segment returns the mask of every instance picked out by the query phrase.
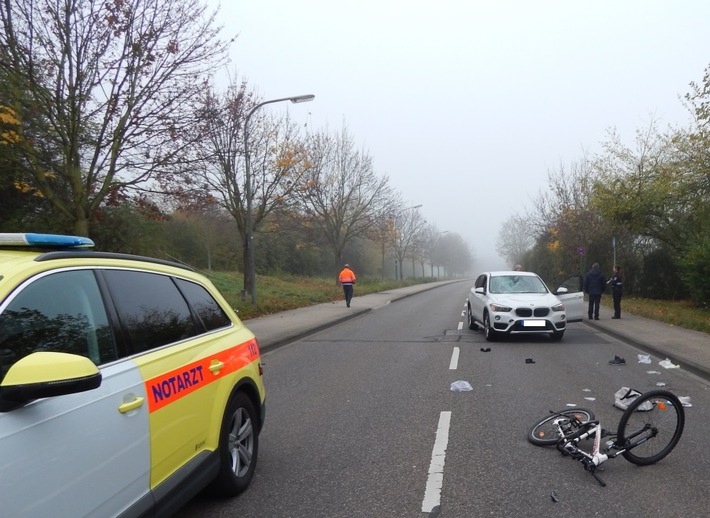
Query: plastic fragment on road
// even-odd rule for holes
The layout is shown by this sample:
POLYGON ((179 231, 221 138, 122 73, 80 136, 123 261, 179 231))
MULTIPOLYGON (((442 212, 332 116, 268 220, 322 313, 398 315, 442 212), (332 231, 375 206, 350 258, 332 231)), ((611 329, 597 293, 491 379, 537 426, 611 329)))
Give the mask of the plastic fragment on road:
POLYGON ((666 358, 665 360, 658 362, 660 363, 658 364, 667 369, 676 368, 680 368, 680 366, 672 363, 670 359, 666 358))
POLYGON ((656 385, 657 386, 661 387, 666 386, 666 383, 664 382, 657 382, 656 385))
POLYGON ((659 371, 649 370, 651 371, 647 371, 647 374, 661 374, 661 372, 659 371))
POLYGON ((594 401, 597 399, 594 397, 586 397, 583 399, 590 401, 594 401))
POLYGON ((650 356, 651 355, 647 355, 639 354, 638 357, 638 363, 649 364, 653 363, 652 362, 650 356))
POLYGON ((469 382, 463 380, 459 380, 452 383, 450 389, 451 391, 456 392, 472 391, 474 389, 473 388, 469 382))
POLYGON ((690 396, 679 396, 678 398, 680 401, 683 407, 692 407, 692 405, 690 401, 690 396))
POLYGON ((551 500, 554 502, 559 502, 559 498, 556 492, 554 491, 552 491, 550 495, 551 500))

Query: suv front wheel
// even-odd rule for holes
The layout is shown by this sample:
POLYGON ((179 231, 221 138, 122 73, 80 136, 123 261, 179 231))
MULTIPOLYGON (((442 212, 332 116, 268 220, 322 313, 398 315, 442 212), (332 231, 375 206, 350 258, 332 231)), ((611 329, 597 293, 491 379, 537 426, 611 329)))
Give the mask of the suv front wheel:
POLYGON ((489 313, 485 312, 483 320, 484 320, 483 324, 484 332, 485 339, 489 342, 495 341, 496 337, 496 332, 492 329, 490 319, 489 313))
POLYGON ((478 329, 478 326, 473 317, 470 306, 467 306, 467 317, 468 329, 470 330, 474 330, 478 329))

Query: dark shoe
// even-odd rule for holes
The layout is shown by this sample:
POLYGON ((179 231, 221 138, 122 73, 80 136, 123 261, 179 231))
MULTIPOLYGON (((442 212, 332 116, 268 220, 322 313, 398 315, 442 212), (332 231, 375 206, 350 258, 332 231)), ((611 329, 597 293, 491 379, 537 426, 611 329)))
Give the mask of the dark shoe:
POLYGON ((599 319, 598 315, 597 317, 594 317, 594 320, 599 320, 599 319))
POLYGON ((614 359, 609 361, 609 364, 612 365, 626 365, 626 363, 625 359, 616 355, 615 355, 614 359))
POLYGON ((350 303, 348 302, 347 301, 346 305, 349 309, 350 306, 350 303))
POLYGON ((610 318, 615 319, 620 319, 620 317, 618 316, 613 316, 610 318))
POLYGON ((590 320, 594 319, 593 318, 592 315, 589 315, 588 318, 590 320))

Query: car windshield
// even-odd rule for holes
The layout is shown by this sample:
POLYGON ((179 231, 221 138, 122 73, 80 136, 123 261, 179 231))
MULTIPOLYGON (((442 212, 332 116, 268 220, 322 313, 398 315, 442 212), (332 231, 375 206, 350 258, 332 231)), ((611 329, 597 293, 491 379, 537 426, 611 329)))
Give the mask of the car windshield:
POLYGON ((491 277, 490 288, 490 293, 547 293, 548 291, 546 287, 540 278, 536 276, 505 275, 501 276, 491 277))

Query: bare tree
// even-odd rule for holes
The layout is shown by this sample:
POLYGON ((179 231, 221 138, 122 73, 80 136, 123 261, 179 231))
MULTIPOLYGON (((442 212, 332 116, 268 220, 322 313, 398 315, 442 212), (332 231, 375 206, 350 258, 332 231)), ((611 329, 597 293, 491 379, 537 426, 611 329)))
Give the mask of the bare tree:
POLYGON ((339 134, 331 135, 324 131, 314 135, 309 144, 309 167, 301 187, 302 209, 321 229, 333 252, 335 271, 340 267, 345 246, 358 237, 365 236, 377 215, 382 213, 383 204, 389 199, 391 190, 386 176, 380 177, 373 170, 372 159, 366 152, 356 150, 351 136, 344 126, 339 134))
POLYGON ((452 232, 448 232, 440 237, 438 251, 439 261, 445 268, 447 275, 460 276, 469 274, 474 261, 474 257, 468 245, 458 233, 452 232))
MULTIPOLYGON (((440 238, 449 231, 441 231, 432 223, 427 224, 422 233, 422 261, 428 261, 430 265, 431 277, 435 277, 434 270, 437 259, 437 251, 440 238)), ((422 263, 422 271, 424 276, 424 267, 422 263)))
POLYGON ((556 278, 582 268, 582 263, 587 255, 597 261, 604 256, 611 242, 612 230, 592 202, 596 182, 600 177, 586 156, 581 160, 566 166, 562 164, 556 169, 548 172, 548 188, 541 192, 535 202, 530 218, 533 232, 536 239, 536 246, 545 251, 547 258, 542 265, 538 263, 524 266, 548 278, 556 278))
POLYGON ((60 216, 72 224, 76 234, 88 235, 90 220, 107 196, 131 186, 146 186, 161 175, 168 173, 180 150, 178 137, 192 129, 188 106, 203 89, 209 74, 225 61, 229 42, 219 39, 220 28, 215 25, 215 12, 209 13, 200 0, 120 0, 109 2, 102 0, 0 0, 0 49, 0 60, 5 92, 22 123, 21 147, 24 164, 31 173, 35 189, 52 204, 60 216))
POLYGON ((535 235, 533 229, 530 224, 530 218, 515 214, 507 219, 500 230, 496 244, 496 250, 499 255, 507 260, 512 265, 522 262, 524 254, 535 244, 535 235))
POLYGON ((380 273, 381 279, 385 279, 385 262, 387 253, 390 249, 392 242, 391 238, 392 232, 392 219, 390 215, 395 213, 396 207, 401 205, 401 201, 397 193, 392 192, 392 194, 388 200, 383 201, 382 206, 382 210, 374 217, 368 230, 367 235, 371 240, 377 244, 381 259, 380 273))
POLYGON ((416 251, 415 249, 427 225, 426 221, 418 210, 418 206, 399 208, 391 217, 393 222, 392 227, 392 246, 399 268, 399 280, 403 279, 403 263, 405 258, 410 257, 414 260, 416 251))
POLYGON ((251 236, 250 231, 257 231, 273 212, 295 203, 292 196, 308 166, 306 149, 298 127, 287 117, 271 117, 266 112, 253 110, 261 104, 255 93, 248 90, 246 83, 233 81, 222 95, 211 87, 203 97, 198 109, 199 130, 200 136, 192 150, 195 166, 185 179, 188 193, 192 189, 206 189, 219 199, 221 205, 236 221, 243 245, 245 278, 244 282, 245 292, 255 295, 248 270, 248 247, 246 242, 251 236), (253 114, 248 129, 250 171, 247 177, 244 149, 244 128, 249 114, 253 114), (251 208, 251 222, 247 215, 251 208))

